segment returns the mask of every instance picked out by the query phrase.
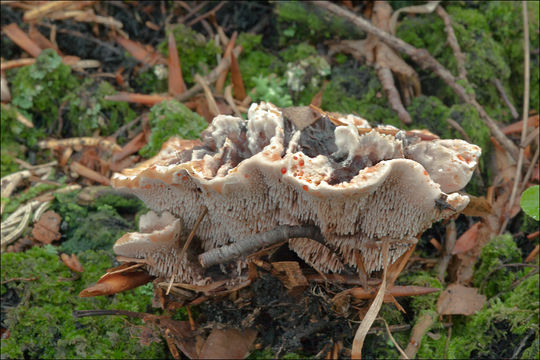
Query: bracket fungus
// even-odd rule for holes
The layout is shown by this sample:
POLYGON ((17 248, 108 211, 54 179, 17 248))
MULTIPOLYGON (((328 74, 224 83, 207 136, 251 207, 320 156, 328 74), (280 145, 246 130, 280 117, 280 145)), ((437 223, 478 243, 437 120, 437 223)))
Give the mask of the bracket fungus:
POLYGON ((112 179, 112 186, 137 195, 155 212, 141 218, 141 232, 124 235, 114 246, 115 253, 125 258, 146 258, 147 270, 153 275, 167 278, 174 276, 178 281, 200 283, 205 281, 205 267, 234 260, 232 271, 241 271, 246 264, 246 256, 266 245, 289 239, 289 245, 302 259, 321 272, 340 272, 347 268, 362 268, 369 272, 383 268, 380 249, 383 242, 388 242, 390 263, 394 262, 417 241, 417 236, 437 221, 451 216, 465 208, 469 201, 468 196, 455 192, 465 186, 471 177, 481 151, 479 147, 460 140, 444 140, 421 131, 402 131, 390 126, 370 127, 369 123, 358 116, 326 113, 313 107, 278 108, 269 102, 250 105, 247 120, 227 115, 218 115, 203 133, 201 142, 170 138, 158 155, 134 168, 115 174, 112 179), (208 211, 195 231, 196 240, 182 260, 178 258, 188 229, 193 229, 198 218, 204 210, 208 211))

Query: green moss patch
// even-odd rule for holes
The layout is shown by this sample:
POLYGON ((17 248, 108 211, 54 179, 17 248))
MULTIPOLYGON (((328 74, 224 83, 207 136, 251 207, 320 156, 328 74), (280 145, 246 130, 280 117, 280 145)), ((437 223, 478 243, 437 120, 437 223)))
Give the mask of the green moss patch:
POLYGON ((9 338, 1 340, 2 357, 15 358, 105 358, 113 359, 132 358, 161 358, 165 356, 165 344, 161 343, 153 343, 149 346, 142 346, 136 336, 132 336, 133 326, 142 325, 142 321, 111 316, 105 317, 88 317, 76 319, 71 315, 74 310, 101 309, 118 309, 144 312, 150 304, 151 298, 141 293, 141 288, 107 297, 79 298, 77 294, 97 280, 113 264, 110 255, 102 251, 88 251, 77 254, 85 270, 77 280, 63 280, 72 277, 70 270, 61 262, 53 246, 33 247, 24 253, 5 253, 1 255, 2 267, 2 280, 17 278, 37 278, 31 281, 12 281, 1 286, 2 302, 9 296, 19 298, 19 302, 3 309, 3 324, 10 332, 9 338))

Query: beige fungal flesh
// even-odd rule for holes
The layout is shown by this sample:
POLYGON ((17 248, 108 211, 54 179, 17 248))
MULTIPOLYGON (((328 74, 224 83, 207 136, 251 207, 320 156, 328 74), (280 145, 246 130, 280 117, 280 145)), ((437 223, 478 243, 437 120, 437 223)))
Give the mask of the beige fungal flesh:
POLYGON ((194 259, 193 264, 174 258, 182 244, 182 236, 177 234, 175 219, 180 219, 185 229, 191 229, 204 208, 209 210, 195 233, 199 243, 197 251, 204 252, 283 226, 313 225, 317 226, 329 247, 308 239, 290 241, 289 246, 308 263, 323 272, 340 272, 345 266, 356 267, 359 254, 367 271, 381 270, 380 245, 383 240, 391 242, 390 255, 392 263, 416 241, 416 237, 435 222, 459 212, 467 205, 469 198, 455 192, 465 186, 470 179, 481 152, 479 147, 460 140, 440 140, 422 141, 410 132, 397 131, 396 136, 381 134, 377 129, 358 131, 370 127, 364 119, 350 115, 338 119, 344 126, 335 126, 327 117, 307 108, 281 109, 263 102, 249 107, 248 120, 224 115, 218 115, 203 133, 201 143, 170 138, 156 157, 113 177, 112 186, 136 194, 156 213, 165 212, 155 229, 132 233, 119 239, 114 249, 118 255, 154 259, 155 265, 151 270, 153 274, 165 276, 174 275, 187 281, 201 281, 201 270, 194 259), (168 241, 154 241, 149 233, 156 237, 164 232, 171 234, 168 241), (449 206, 436 206, 439 199, 445 199, 449 206))

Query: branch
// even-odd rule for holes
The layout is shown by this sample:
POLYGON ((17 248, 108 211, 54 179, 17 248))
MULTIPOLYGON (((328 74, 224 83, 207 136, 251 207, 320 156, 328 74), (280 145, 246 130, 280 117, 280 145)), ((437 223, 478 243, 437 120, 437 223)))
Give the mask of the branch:
POLYGON ((529 104, 530 82, 530 63, 529 40, 529 31, 527 7, 527 2, 522 0, 523 20, 524 42, 524 84, 522 122, 522 128, 520 146, 513 186, 509 202, 507 204, 507 209, 505 213, 505 219, 498 234, 502 234, 505 230, 509 220, 511 211, 516 197, 522 169, 524 157, 524 146, 527 136, 527 132, 529 104))
POLYGON ((199 255, 199 261, 203 267, 208 267, 217 264, 221 264, 227 262, 245 255, 263 247, 275 244, 290 238, 308 238, 318 240, 322 238, 319 229, 313 226, 279 226, 270 231, 254 234, 242 240, 232 244, 213 249, 199 255))
POLYGON ((345 9, 327 1, 309 1, 315 5, 321 7, 351 22, 364 31, 376 36, 385 43, 398 51, 407 55, 421 67, 432 71, 440 77, 446 84, 452 88, 461 100, 475 107, 495 138, 510 154, 514 159, 518 159, 518 149, 516 145, 504 135, 495 122, 486 112, 482 106, 475 100, 473 96, 469 95, 463 87, 457 83, 455 77, 443 66, 424 49, 418 49, 398 38, 376 27, 366 20, 345 9))
POLYGON ((458 78, 462 79, 466 79, 467 73, 465 67, 465 63, 466 57, 461 51, 458 41, 452 26, 451 19, 449 15, 442 6, 438 5, 435 10, 435 11, 442 19, 445 25, 445 31, 447 34, 447 40, 448 44, 452 50, 456 59, 457 63, 458 71, 458 78))

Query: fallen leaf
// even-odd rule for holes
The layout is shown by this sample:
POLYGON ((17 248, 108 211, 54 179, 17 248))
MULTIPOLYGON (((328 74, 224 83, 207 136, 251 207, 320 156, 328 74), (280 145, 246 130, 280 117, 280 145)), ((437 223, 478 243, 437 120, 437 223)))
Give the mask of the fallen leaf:
POLYGON ((489 201, 484 197, 479 197, 473 196, 468 194, 470 199, 469 203, 466 208, 461 213, 467 216, 485 217, 493 214, 493 210, 491 205, 489 201))
POLYGON ((284 285, 288 290, 289 294, 300 295, 305 289, 308 285, 308 281, 303 274, 297 261, 282 261, 280 262, 273 262, 272 265, 273 269, 273 273, 284 285))
POLYGON ((482 225, 481 222, 477 222, 458 238, 452 251, 452 255, 464 253, 469 251, 475 247, 477 243, 478 231, 482 225))
MULTIPOLYGON (((501 129, 502 132, 506 135, 514 133, 520 133, 522 130, 523 124, 523 120, 521 120, 505 127, 505 128, 501 129)), ((540 116, 537 113, 537 115, 529 117, 527 123, 527 127, 538 127, 539 125, 540 116)))
POLYGON ((231 63, 230 68, 233 87, 233 92, 235 98, 241 101, 246 98, 246 93, 242 78, 241 72, 237 61, 236 57, 232 51, 230 55, 231 57, 231 63))
POLYGON ((169 93, 175 96, 180 94, 186 91, 186 87, 182 76, 181 65, 176 45, 176 42, 172 32, 170 32, 168 38, 169 60, 169 72, 168 87, 169 93))
POLYGON ((132 289, 145 284, 155 279, 145 271, 141 271, 137 270, 132 272, 116 273, 106 277, 102 277, 98 282, 98 283, 85 289, 80 292, 79 297, 90 297, 104 295, 109 295, 132 289))
POLYGON ((486 296, 479 294, 477 288, 472 288, 459 284, 450 284, 447 288, 440 296, 437 303, 437 312, 441 315, 471 315, 482 309, 483 306, 486 301, 486 296))
POLYGON ((80 273, 84 271, 84 270, 76 255, 72 254, 71 256, 64 253, 61 254, 61 259, 67 267, 68 267, 72 270, 80 273))
POLYGON ((44 244, 51 244, 52 242, 60 239, 61 235, 59 231, 61 221, 61 217, 53 211, 47 211, 41 216, 39 220, 34 226, 32 232, 32 236, 38 241, 44 244))
POLYGON ((149 52, 144 46, 137 42, 118 36, 115 38, 118 43, 136 59, 141 62, 150 66, 153 66, 157 64, 168 64, 168 61, 164 58, 157 52, 149 52))
POLYGON ((237 329, 230 328, 228 329, 213 329, 203 345, 198 358, 205 359, 244 359, 248 354, 256 337, 257 331, 253 329, 246 329, 242 331, 237 329))
POLYGON ((33 57, 37 57, 41 53, 42 49, 23 31, 19 27, 16 23, 12 23, 2 28, 2 32, 11 40, 17 45, 33 57))

